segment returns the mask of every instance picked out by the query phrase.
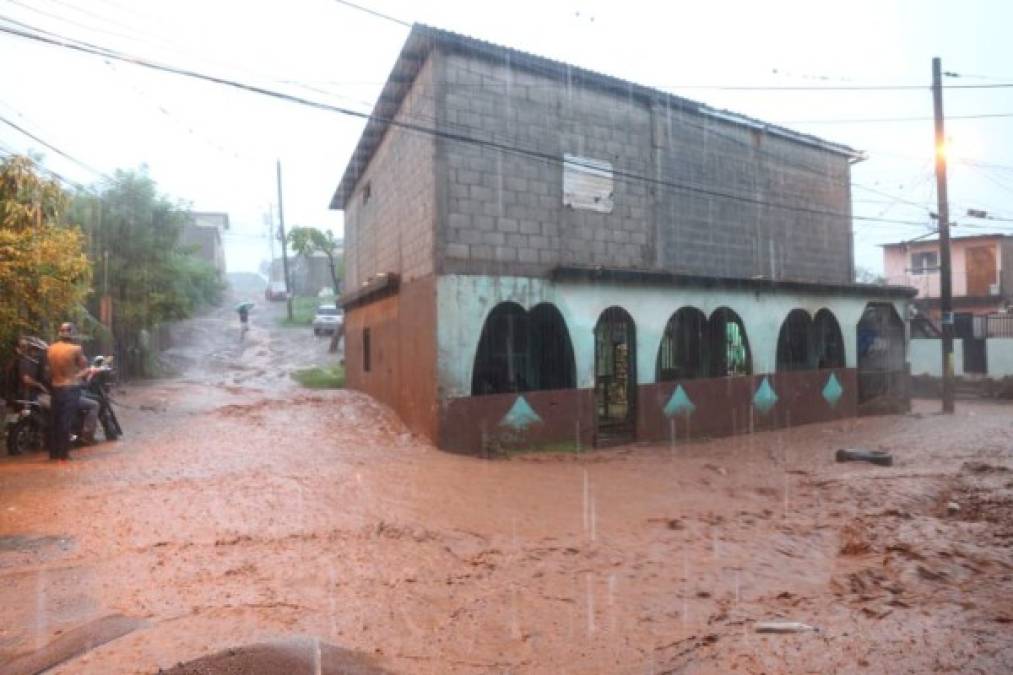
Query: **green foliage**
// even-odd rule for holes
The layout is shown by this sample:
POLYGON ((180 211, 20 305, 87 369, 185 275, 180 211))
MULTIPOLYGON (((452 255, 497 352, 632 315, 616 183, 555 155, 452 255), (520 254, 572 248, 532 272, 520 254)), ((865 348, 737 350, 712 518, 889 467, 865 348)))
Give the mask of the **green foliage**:
POLYGON ((97 313, 99 296, 108 292, 113 302, 113 334, 119 347, 130 355, 125 366, 134 374, 147 374, 145 364, 152 359, 141 353, 147 348, 141 339, 142 333, 161 323, 187 318, 202 306, 220 302, 224 287, 216 269, 180 243, 180 237, 189 217, 187 207, 158 193, 156 183, 142 169, 138 171, 117 171, 112 181, 99 187, 99 196, 80 192, 73 203, 73 211, 88 233, 97 274, 93 313, 97 313))
POLYGON ((886 279, 883 275, 875 273, 875 272, 868 268, 860 266, 856 266, 854 272, 856 282, 860 283, 880 285, 886 285, 886 279))
POLYGON ((0 299, 0 346, 6 353, 20 333, 33 333, 48 337, 54 325, 66 320, 76 318, 80 305, 86 296, 91 275, 91 267, 84 253, 84 239, 80 230, 66 219, 69 197, 56 181, 43 178, 35 171, 30 158, 14 156, 0 162, 0 299))
POLYGON ((316 308, 321 304, 326 304, 325 300, 318 298, 314 296, 310 297, 297 296, 292 299, 293 311, 293 319, 289 320, 286 316, 279 319, 280 325, 287 327, 306 327, 311 325, 316 313, 316 308))
POLYGON ((188 317, 203 305, 216 305, 221 303, 224 290, 224 285, 215 267, 206 261, 189 254, 182 254, 177 251, 170 256, 169 264, 174 273, 174 291, 180 307, 188 317))
POLYGON ((311 227, 295 227, 288 233, 288 241, 294 252, 307 258, 317 251, 325 254, 328 258, 334 292, 338 293, 341 285, 340 280, 344 275, 344 264, 343 257, 337 253, 341 246, 331 231, 324 231, 311 227))
POLYGON ((337 389, 345 387, 345 372, 343 366, 337 365, 338 366, 309 368, 292 372, 290 376, 303 386, 310 388, 321 389, 337 389))

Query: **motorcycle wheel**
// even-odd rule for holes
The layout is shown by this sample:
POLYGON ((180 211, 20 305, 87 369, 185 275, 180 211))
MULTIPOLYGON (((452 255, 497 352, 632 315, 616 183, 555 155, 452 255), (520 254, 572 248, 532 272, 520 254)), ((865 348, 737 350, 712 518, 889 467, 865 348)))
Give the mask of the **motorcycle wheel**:
POLYGON ((116 420, 111 411, 107 409, 102 409, 99 415, 99 419, 102 426, 106 441, 115 441, 122 433, 116 420))
POLYGON ((13 455, 24 454, 30 452, 35 452, 43 450, 45 446, 45 435, 40 425, 31 417, 26 417, 19 420, 8 430, 7 445, 8 454, 13 455))

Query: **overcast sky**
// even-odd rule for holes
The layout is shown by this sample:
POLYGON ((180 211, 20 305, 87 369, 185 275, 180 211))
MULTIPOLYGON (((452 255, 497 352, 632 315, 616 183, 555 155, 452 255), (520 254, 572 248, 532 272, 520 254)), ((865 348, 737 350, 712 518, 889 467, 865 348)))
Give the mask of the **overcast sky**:
MULTIPOLYGON (((648 2, 515 0, 500 3, 363 0, 359 4, 404 21, 418 21, 638 82, 867 151, 869 159, 852 170, 855 214, 914 223, 855 222, 857 264, 881 270, 880 244, 922 235, 932 227, 927 213, 935 210, 931 95, 928 90, 725 90, 734 86, 839 87, 866 85, 929 85, 932 56, 942 57, 944 70, 962 75, 945 81, 950 85, 1013 84, 1013 3, 1003 1, 923 2, 648 2)), ((363 126, 363 121, 0 34, 0 115, 103 173, 145 164, 164 192, 201 210, 228 211, 234 227, 226 243, 230 270, 253 270, 269 254, 263 215, 275 201, 275 159, 283 161, 285 223, 342 229, 341 214, 326 208, 363 126)), ((0 0, 0 17, 140 57, 369 112, 408 32, 406 26, 330 0, 0 0)), ((1013 87, 948 89, 945 94, 947 133, 952 142, 950 173, 951 214, 961 225, 954 233, 1013 232, 1013 87), (963 216, 967 208, 984 209, 1011 222, 974 220, 963 216)), ((46 165, 75 181, 95 182, 96 176, 0 122, 0 149, 44 152, 46 165)))

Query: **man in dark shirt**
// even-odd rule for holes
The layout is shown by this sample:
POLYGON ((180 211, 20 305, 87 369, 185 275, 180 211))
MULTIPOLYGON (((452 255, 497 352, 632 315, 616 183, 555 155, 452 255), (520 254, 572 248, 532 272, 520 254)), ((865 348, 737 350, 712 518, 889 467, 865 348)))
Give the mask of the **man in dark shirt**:
MULTIPOLYGON (((45 352, 39 349, 39 346, 31 343, 28 338, 22 337, 18 341, 16 349, 17 359, 16 367, 17 379, 17 396, 19 400, 26 400, 33 401, 37 400, 40 394, 44 394, 48 391, 42 383, 44 366, 43 361, 45 352)), ((48 408, 48 397, 44 403, 48 408)))

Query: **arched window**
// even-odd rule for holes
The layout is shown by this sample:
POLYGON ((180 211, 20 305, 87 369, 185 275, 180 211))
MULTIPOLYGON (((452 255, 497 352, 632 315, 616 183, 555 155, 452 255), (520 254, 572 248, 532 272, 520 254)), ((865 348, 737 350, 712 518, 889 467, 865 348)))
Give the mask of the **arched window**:
POLYGON ((575 366, 572 346, 563 318, 553 305, 546 303, 538 305, 529 314, 517 303, 505 302, 494 307, 485 321, 475 358, 472 382, 472 395, 477 395, 575 387, 575 366))
POLYGON ((812 321, 808 313, 801 309, 794 309, 788 315, 783 322, 779 333, 776 357, 776 371, 806 370, 814 368, 816 364, 814 351, 811 344, 812 332, 812 321))
POLYGON ((818 311, 813 322, 813 329, 814 333, 812 342, 815 352, 816 364, 817 368, 844 368, 846 363, 844 342, 838 322, 831 311, 825 308, 818 311))
POLYGON ((528 317, 523 307, 515 303, 505 302, 494 307, 485 321, 476 354, 472 385, 472 395, 521 391, 526 387, 527 355, 528 317))
POLYGON ((564 320, 558 309, 550 303, 540 303, 529 312, 529 344, 531 352, 530 389, 546 390, 572 388, 576 386, 575 361, 570 337, 564 320))
POLYGON ((904 322, 890 303, 868 303, 857 326, 857 346, 858 392, 859 402, 863 403, 880 397, 894 395, 905 397, 906 393, 904 384, 906 372, 906 339, 904 322))
POLYGON ((711 338, 707 318, 700 310, 693 307, 683 307, 673 314, 667 323, 660 345, 657 361, 656 378, 658 382, 708 377, 710 373, 711 338))
POLYGON ((710 376, 715 377, 747 375, 752 374, 750 349, 743 322, 736 312, 726 307, 720 307, 713 312, 709 320, 709 328, 711 347, 711 363, 710 376))

